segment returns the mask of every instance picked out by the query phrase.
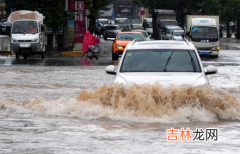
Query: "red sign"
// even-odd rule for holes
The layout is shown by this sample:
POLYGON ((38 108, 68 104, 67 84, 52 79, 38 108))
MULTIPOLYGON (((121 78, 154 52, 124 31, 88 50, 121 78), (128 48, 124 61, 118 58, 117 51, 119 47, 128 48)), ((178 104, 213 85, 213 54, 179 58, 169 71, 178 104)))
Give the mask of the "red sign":
POLYGON ((84 3, 85 5, 84 1, 75 1, 75 11, 84 11, 85 10, 85 6, 84 3))
POLYGON ((140 13, 141 15, 145 15, 145 11, 143 10, 141 10, 140 13))
POLYGON ((85 25, 85 16, 83 12, 75 12, 75 24, 84 25, 85 25))
POLYGON ((85 25, 83 26, 81 26, 77 24, 75 24, 74 31, 74 42, 81 43, 79 42, 83 42, 83 38, 85 33, 85 25))
POLYGON ((71 11, 85 11, 85 2, 83 1, 68 1, 68 10, 71 11))
POLYGON ((86 30, 85 25, 85 1, 75 1, 71 0, 71 1, 69 0, 68 3, 68 9, 69 11, 73 11, 75 15, 74 20, 74 42, 79 43, 81 43, 83 41, 83 37, 85 33, 86 30))

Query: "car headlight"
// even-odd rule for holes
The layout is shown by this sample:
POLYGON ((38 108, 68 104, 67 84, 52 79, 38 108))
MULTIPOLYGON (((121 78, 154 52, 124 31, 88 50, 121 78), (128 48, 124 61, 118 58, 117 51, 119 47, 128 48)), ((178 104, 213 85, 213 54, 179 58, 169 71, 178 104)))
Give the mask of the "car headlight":
POLYGON ((36 38, 31 41, 33 42, 38 42, 38 39, 36 38))
POLYGON ((218 46, 211 49, 214 51, 217 50, 220 50, 220 47, 218 46))
POLYGON ((12 39, 12 43, 17 43, 18 41, 16 39, 12 39))
POLYGON ((116 43, 116 48, 120 49, 124 48, 120 45, 117 45, 116 43))

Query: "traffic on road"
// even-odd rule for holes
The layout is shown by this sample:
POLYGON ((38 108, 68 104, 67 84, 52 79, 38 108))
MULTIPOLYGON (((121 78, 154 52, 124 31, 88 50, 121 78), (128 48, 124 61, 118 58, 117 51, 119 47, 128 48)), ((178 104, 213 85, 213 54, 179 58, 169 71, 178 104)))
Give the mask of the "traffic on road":
MULTIPOLYGON (((94 31, 88 31, 80 37, 74 37, 82 41, 80 44, 75 44, 74 49, 82 47, 82 51, 45 51, 42 35, 46 35, 42 19, 14 19, 8 28, 9 35, 4 34, 0 36, 0 41, 10 39, 9 46, 11 53, 0 52, 0 153, 6 154, 11 153, 40 153, 47 154, 58 153, 62 154, 69 153, 115 153, 131 154, 136 153, 223 153, 238 153, 240 140, 239 126, 240 128, 240 96, 239 92, 240 74, 240 41, 234 38, 227 38, 223 30, 223 37, 220 37, 219 22, 219 15, 187 15, 185 26, 180 26, 177 21, 177 15, 174 10, 167 10, 155 9, 151 18, 144 18, 141 23, 134 23, 128 18, 114 18, 111 23, 108 19, 97 18, 94 31), (17 27, 30 27, 34 22, 36 30, 29 32, 14 32, 17 27), (40 53, 41 57, 34 55, 34 52, 40 53), (34 50, 36 43, 39 49, 34 50)), ((131 7, 129 6, 121 10, 125 13, 131 12, 131 7)), ((121 5, 119 9, 125 6, 121 5)))

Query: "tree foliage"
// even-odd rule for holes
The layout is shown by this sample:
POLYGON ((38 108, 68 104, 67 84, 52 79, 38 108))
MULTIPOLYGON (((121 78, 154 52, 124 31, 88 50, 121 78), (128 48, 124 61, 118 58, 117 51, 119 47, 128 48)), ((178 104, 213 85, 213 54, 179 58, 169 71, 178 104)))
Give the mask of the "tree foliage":
POLYGON ((100 13, 100 10, 106 10, 106 6, 110 4, 111 2, 112 4, 112 0, 86 0, 86 8, 90 10, 90 15, 88 15, 88 17, 90 20, 90 26, 88 27, 91 32, 93 32, 95 27, 95 22, 100 13))

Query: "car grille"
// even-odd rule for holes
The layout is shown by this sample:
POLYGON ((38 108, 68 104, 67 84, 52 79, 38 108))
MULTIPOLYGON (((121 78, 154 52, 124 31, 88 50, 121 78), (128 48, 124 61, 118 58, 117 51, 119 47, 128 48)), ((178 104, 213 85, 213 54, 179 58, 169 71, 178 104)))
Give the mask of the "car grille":
POLYGON ((211 50, 213 48, 202 48, 200 47, 197 49, 202 50, 211 50))
POLYGON ((33 40, 18 40, 18 42, 31 42, 33 40))

